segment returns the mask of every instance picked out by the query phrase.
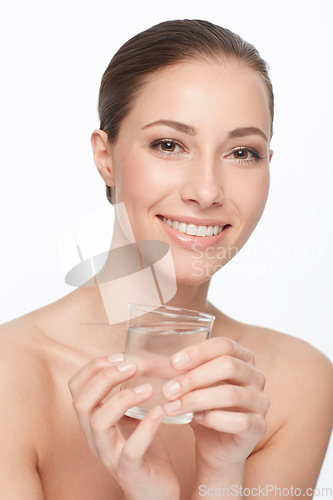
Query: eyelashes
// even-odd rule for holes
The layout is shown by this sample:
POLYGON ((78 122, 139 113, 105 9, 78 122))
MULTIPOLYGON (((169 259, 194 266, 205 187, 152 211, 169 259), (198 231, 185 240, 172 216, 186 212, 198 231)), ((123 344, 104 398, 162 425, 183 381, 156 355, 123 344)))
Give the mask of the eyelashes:
POLYGON ((239 147, 235 148, 228 154, 225 157, 232 160, 233 161, 244 163, 249 163, 258 162, 264 158, 260 155, 258 151, 252 148, 246 147, 239 147))
MULTIPOLYGON (((172 157, 177 156, 184 153, 187 155, 188 151, 185 146, 178 141, 171 139, 160 139, 155 141, 150 144, 149 149, 153 151, 159 155, 163 157, 172 157)), ((234 148, 225 154, 224 153, 223 158, 231 160, 231 161, 243 164, 258 163, 265 158, 254 148, 239 146, 234 148)))
POLYGON ((186 152, 184 146, 179 143, 179 142, 172 139, 161 139, 153 142, 149 147, 149 149, 154 150, 157 152, 167 156, 178 154, 182 151, 182 152, 186 152))

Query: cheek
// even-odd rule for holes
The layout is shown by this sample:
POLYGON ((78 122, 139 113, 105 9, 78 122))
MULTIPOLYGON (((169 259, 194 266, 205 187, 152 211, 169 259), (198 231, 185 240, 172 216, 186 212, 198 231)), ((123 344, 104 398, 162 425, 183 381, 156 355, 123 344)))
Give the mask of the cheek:
POLYGON ((135 155, 133 156, 127 154, 123 160, 120 157, 116 164, 116 188, 118 201, 128 201, 129 203, 140 200, 147 206, 154 203, 170 192, 170 188, 176 187, 177 183, 175 176, 171 176, 171 170, 169 165, 160 163, 155 159, 147 155, 143 155, 139 157, 135 155))
POLYGON ((253 171, 245 172, 241 179, 235 179, 234 188, 233 190, 235 203, 240 211, 241 218, 249 223, 253 220, 253 223, 257 223, 261 216, 266 203, 269 190, 269 172, 268 168, 264 168, 257 171, 253 171))

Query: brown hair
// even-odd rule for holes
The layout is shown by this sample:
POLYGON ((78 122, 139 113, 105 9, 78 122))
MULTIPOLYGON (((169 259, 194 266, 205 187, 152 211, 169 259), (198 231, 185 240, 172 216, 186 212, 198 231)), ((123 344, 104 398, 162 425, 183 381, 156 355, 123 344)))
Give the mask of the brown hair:
MULTIPOLYGON (((266 87, 272 123, 274 111, 274 98, 272 86, 268 73, 268 65, 261 57, 256 48, 229 30, 202 20, 177 20, 163 22, 138 34, 125 43, 114 56, 108 66, 102 78, 99 95, 99 101, 98 108, 100 120, 100 129, 106 131, 110 142, 114 142, 117 138, 122 121, 130 111, 136 96, 145 83, 145 78, 156 70, 195 58, 219 59, 221 55, 225 58, 239 60, 258 73, 266 87)), ((114 193, 112 188, 106 185, 106 192, 108 200, 113 203, 114 193)))

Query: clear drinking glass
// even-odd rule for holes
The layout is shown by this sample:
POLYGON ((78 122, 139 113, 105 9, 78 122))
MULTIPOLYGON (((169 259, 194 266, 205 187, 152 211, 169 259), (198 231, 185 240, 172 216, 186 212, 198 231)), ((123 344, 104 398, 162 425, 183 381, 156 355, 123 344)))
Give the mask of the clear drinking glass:
MULTIPOLYGON (((209 338, 215 316, 195 311, 166 306, 158 306, 129 304, 129 315, 126 340, 125 354, 126 360, 133 360, 137 365, 138 369, 136 375, 123 384, 122 388, 133 388, 144 383, 151 383, 153 387, 153 394, 151 398, 140 406, 133 407, 127 410, 126 415, 139 419, 143 419, 150 409, 158 405, 162 406, 167 402, 162 393, 162 388, 165 383, 179 374, 179 370, 174 370, 170 363, 170 357, 175 353, 189 346, 205 340, 209 338)), ((178 424, 189 423, 193 417, 192 412, 183 415, 174 417, 165 415, 162 422, 178 424)))

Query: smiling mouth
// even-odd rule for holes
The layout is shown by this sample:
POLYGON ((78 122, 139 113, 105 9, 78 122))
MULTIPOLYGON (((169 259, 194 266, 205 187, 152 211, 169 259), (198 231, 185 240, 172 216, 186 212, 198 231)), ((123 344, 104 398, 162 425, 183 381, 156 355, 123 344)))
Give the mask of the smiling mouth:
POLYGON ((177 231, 192 236, 204 237, 209 236, 216 236, 220 234, 223 230, 230 226, 230 223, 223 226, 203 225, 196 225, 192 223, 186 223, 175 220, 169 219, 161 215, 156 216, 166 224, 177 231))

